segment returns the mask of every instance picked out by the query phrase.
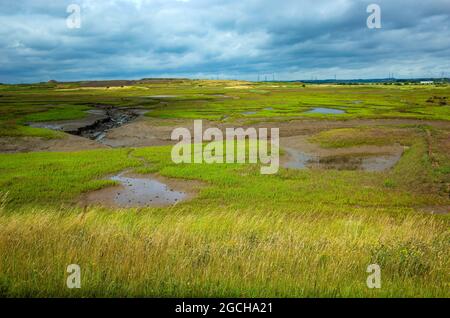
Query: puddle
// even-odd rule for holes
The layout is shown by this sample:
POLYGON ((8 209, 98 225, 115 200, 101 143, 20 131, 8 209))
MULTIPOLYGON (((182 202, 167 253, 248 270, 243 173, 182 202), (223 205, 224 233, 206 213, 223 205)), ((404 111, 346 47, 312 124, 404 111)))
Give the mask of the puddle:
POLYGON ((330 156, 328 157, 321 157, 316 161, 312 162, 310 166, 314 168, 320 169, 343 170, 363 170, 362 165, 363 161, 363 157, 353 156, 330 156))
POLYGON ((216 94, 208 95, 210 94, 205 94, 205 96, 210 96, 219 98, 230 99, 239 99, 238 97, 225 95, 223 94, 216 94))
POLYGON ((283 149, 289 157, 289 161, 283 165, 285 168, 294 169, 306 169, 308 164, 312 159, 312 156, 309 155, 303 152, 296 149, 290 148, 283 148, 283 149))
POLYGON ((283 167, 291 169, 322 169, 345 170, 359 170, 377 172, 388 170, 395 166, 395 164, 400 160, 402 153, 365 156, 358 155, 332 156, 321 157, 312 155, 293 148, 283 148, 288 156, 288 161, 282 165, 283 167))
POLYGON ((112 177, 111 180, 118 182, 123 186, 123 189, 117 190, 114 196, 114 203, 120 207, 141 206, 149 206, 153 205, 156 206, 171 205, 183 200, 187 197, 187 193, 175 191, 167 185, 154 179, 150 179, 125 177, 122 174, 117 176, 112 177))
MULTIPOLYGON (((258 113, 260 111, 247 111, 242 113, 244 115, 254 115, 258 113)), ((262 110, 269 111, 275 110, 271 107, 267 107, 269 108, 265 108, 262 110)))
POLYGON ((41 122, 39 123, 30 123, 29 126, 35 128, 43 128, 48 129, 61 131, 64 130, 64 124, 55 123, 51 123, 41 122))
POLYGON ((200 182, 192 180, 169 179, 157 176, 127 175, 127 172, 123 172, 108 179, 115 181, 120 185, 105 188, 85 194, 81 199, 80 204, 84 206, 95 205, 100 205, 112 207, 130 208, 133 207, 160 207, 173 205, 190 199, 196 195, 199 189, 204 186, 200 182))
POLYGON ((397 153, 399 154, 393 154, 378 156, 367 157, 362 159, 362 163, 361 166, 363 170, 368 171, 383 171, 388 170, 395 166, 395 164, 400 160, 402 153, 397 153))
POLYGON ((328 108, 324 108, 318 107, 319 108, 314 108, 311 110, 305 112, 303 112, 309 114, 307 113, 313 114, 311 113, 324 114, 344 114, 345 112, 345 111, 337 109, 328 108))
POLYGON ((179 95, 155 95, 151 96, 147 96, 150 98, 175 98, 179 97, 179 95))
POLYGON ((101 117, 106 117, 106 111, 103 109, 89 109, 91 110, 87 110, 86 113, 94 115, 103 116, 101 117))

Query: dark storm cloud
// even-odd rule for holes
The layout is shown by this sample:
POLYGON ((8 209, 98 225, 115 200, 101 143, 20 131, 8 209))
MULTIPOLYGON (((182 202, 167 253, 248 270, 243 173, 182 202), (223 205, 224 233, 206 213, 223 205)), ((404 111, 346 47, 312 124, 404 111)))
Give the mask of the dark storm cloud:
POLYGON ((450 2, 446 0, 431 0, 427 1, 389 0, 354 1, 346 0, 287 0, 281 1, 243 0, 66 0, 60 1, 24 0, 4 3, 0 8, 0 82, 13 82, 113 78, 136 78, 156 76, 220 77, 256 79, 257 74, 275 74, 280 79, 301 79, 315 77, 324 78, 336 75, 341 78, 385 77, 389 72, 405 77, 450 75, 450 2), (383 28, 375 30, 366 28, 367 6, 372 3, 380 4, 383 28), (70 29, 66 27, 67 7, 72 2, 82 7, 82 28, 70 29))

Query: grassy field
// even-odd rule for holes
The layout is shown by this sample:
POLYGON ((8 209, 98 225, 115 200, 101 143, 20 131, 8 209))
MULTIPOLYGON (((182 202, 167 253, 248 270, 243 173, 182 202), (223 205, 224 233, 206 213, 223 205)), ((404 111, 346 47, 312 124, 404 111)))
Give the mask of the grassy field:
MULTIPOLYGON (((170 158, 170 147, 105 149, 67 153, 52 152, 0 154, 0 297, 110 297, 114 296, 197 297, 450 297, 450 220, 448 214, 434 215, 426 212, 427 207, 450 206, 449 190, 450 178, 450 125, 439 129, 423 123, 419 125, 378 126, 330 129, 315 134, 309 139, 325 148, 341 148, 365 145, 401 145, 407 148, 398 164, 391 170, 379 172, 327 170, 293 170, 281 168, 277 175, 261 175, 258 166, 246 164, 173 164, 170 158), (167 177, 201 181, 204 185, 195 199, 166 208, 113 209, 102 207, 79 208, 76 203, 81 194, 113 184, 104 177, 126 169, 133 169, 139 173, 156 173, 167 177), (82 272, 82 289, 66 288, 66 266, 73 263, 80 264, 82 272), (382 289, 367 289, 367 265, 380 264, 382 272, 382 289)), ((337 86, 302 85, 295 83, 261 83, 202 81, 175 81, 168 83, 145 83, 128 87, 81 87, 77 84, 44 84, 29 86, 0 86, 0 136, 35 136, 57 138, 62 136, 52 131, 24 126, 25 122, 81 118, 85 110, 97 104, 150 108, 149 116, 163 120, 172 118, 263 121, 272 120, 283 121, 298 117, 324 119, 324 115, 304 114, 313 107, 330 107, 345 110, 346 114, 327 116, 327 120, 401 118, 445 121, 450 119, 450 106, 441 104, 442 98, 428 100, 433 96, 445 97, 450 95, 450 87, 381 85, 337 86), (258 113, 246 115, 249 110, 258 113)))
POLYGON ((127 107, 143 107, 153 110, 146 115, 157 118, 177 118, 223 120, 246 119, 250 121, 257 121, 262 118, 267 119, 285 120, 298 117, 330 119, 330 115, 305 113, 315 107, 330 107, 342 110, 347 113, 331 116, 335 119, 368 118, 402 118, 450 120, 450 106, 447 98, 450 93, 450 86, 410 85, 304 85, 300 83, 257 83, 226 81, 184 81, 180 80, 158 83, 143 82, 132 86, 102 87, 86 87, 79 83, 60 84, 50 83, 30 85, 0 85, 0 136, 36 136, 51 137, 55 134, 45 130, 23 126, 28 122, 59 120, 79 118, 86 114, 83 111, 99 104, 127 107))

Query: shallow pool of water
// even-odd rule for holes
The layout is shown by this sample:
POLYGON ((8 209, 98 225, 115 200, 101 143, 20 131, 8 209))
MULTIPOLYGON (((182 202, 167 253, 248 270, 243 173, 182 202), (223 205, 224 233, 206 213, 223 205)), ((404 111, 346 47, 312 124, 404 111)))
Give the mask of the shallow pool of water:
POLYGON ((373 156, 365 158, 363 158, 361 166, 362 169, 366 171, 384 171, 390 169, 395 166, 395 164, 399 161, 401 157, 401 153, 397 153, 399 154, 393 154, 377 156, 373 156))
POLYGON ((180 95, 153 95, 151 96, 147 96, 150 98, 162 99, 167 98, 176 98, 180 95))
POLYGON ((325 169, 348 170, 359 170, 375 172, 385 171, 394 167, 396 163, 400 160, 402 153, 388 154, 365 156, 360 156, 356 155, 351 157, 347 156, 342 156, 320 157, 309 154, 293 148, 283 148, 288 156, 288 161, 283 166, 289 169, 325 169))
POLYGON ((122 174, 117 176, 112 177, 111 180, 118 182, 123 185, 123 189, 118 189, 114 197, 114 202, 118 205, 123 207, 132 206, 148 206, 155 205, 157 206, 170 205, 181 201, 187 197, 187 193, 175 191, 165 184, 154 179, 146 178, 140 178, 124 177, 122 174))
POLYGON ((324 108, 318 107, 316 108, 312 108, 314 109, 305 112, 305 113, 309 113, 326 114, 341 114, 345 113, 345 111, 337 109, 329 108, 324 108))
POLYGON ((312 161, 313 157, 299 150, 291 148, 283 148, 289 157, 289 161, 282 165, 286 168, 293 169, 305 169, 307 168, 307 164, 312 161))

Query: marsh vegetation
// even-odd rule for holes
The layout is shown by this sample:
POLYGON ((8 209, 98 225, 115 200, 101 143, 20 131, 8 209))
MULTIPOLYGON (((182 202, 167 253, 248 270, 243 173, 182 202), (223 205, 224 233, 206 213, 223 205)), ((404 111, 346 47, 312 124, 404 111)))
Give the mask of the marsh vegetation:
POLYGON ((8 297, 77 296, 242 297, 449 297, 450 239, 449 223, 450 197, 450 106, 442 103, 450 94, 450 87, 362 85, 357 86, 303 85, 296 83, 255 83, 231 81, 175 81, 133 82, 107 88, 77 83, 51 83, 31 85, 0 85, 0 152, 0 221, 0 295, 8 297), (172 163, 170 133, 173 128, 192 125, 193 119, 204 119, 208 125, 223 128, 231 126, 280 127, 282 159, 289 163, 289 149, 313 156, 320 165, 305 164, 303 168, 283 166, 276 175, 260 175, 260 165, 240 164, 178 164, 172 163), (81 121, 100 104, 115 108, 149 110, 138 118, 106 132, 101 144, 68 135, 61 130, 28 126, 29 122, 81 121), (195 195, 183 202, 181 195, 163 206, 147 206, 143 204, 104 204, 100 201, 86 201, 86 196, 99 191, 132 191, 129 178, 149 182, 150 178, 158 179, 178 194, 195 188, 195 195), (65 288, 66 266, 75 263, 82 268, 82 289, 72 290, 65 288), (381 169, 354 169, 361 159, 395 155, 395 161, 381 169), (382 267, 382 289, 367 289, 367 265, 375 263, 382 267), (308 112, 317 107, 343 110, 338 114, 308 112), (71 148, 57 148, 68 142, 71 148))

